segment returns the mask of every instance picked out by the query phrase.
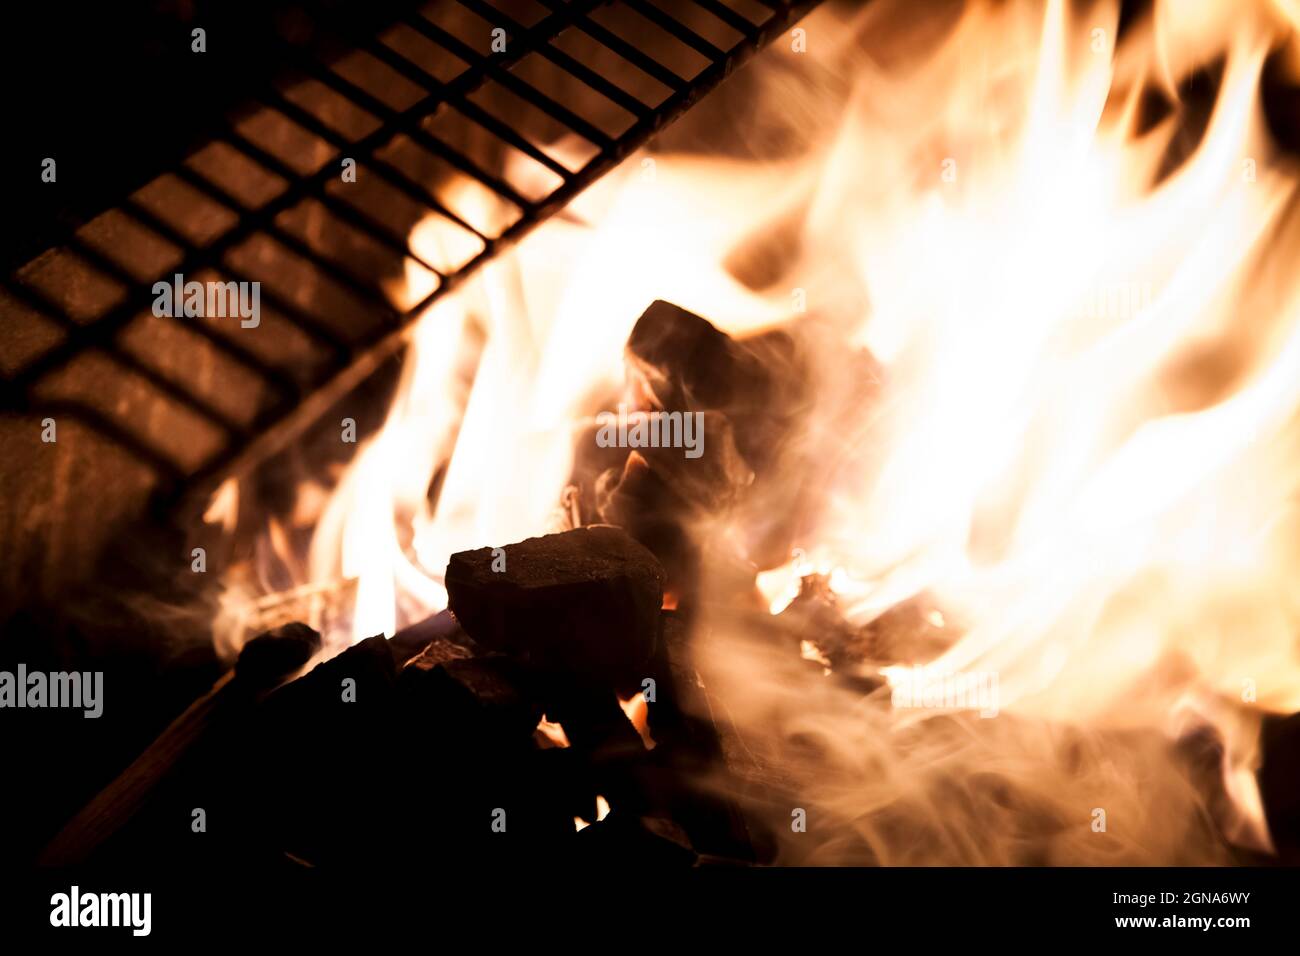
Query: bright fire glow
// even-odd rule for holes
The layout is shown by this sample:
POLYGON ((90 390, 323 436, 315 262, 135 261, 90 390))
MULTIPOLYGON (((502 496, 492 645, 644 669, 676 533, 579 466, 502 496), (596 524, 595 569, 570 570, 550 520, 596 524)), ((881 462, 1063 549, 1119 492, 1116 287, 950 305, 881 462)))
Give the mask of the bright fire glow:
MULTIPOLYGON (((849 618, 860 625, 924 590, 951 614, 929 611, 931 626, 964 623, 940 658, 879 663, 998 675, 1000 719, 979 759, 1019 781, 1034 774, 1007 769, 1018 754, 1056 752, 1050 726, 1175 734, 1198 722, 1215 727, 1227 745, 1224 774, 1243 844, 1267 845, 1251 771, 1260 710, 1300 711, 1300 514, 1297 509, 1300 384, 1300 237, 1295 168, 1270 142, 1259 104, 1264 58, 1290 35, 1284 4, 1157 2, 1116 47, 1118 8, 1103 2, 1071 15, 1064 3, 976 5, 922 43, 898 23, 897 4, 872 3, 848 26, 812 21, 824 68, 852 78, 852 92, 833 123, 810 117, 806 150, 796 158, 750 163, 702 154, 636 156, 577 200, 569 220, 549 224, 416 326, 402 385, 382 431, 363 447, 318 520, 309 558, 311 583, 358 579, 349 639, 385 632, 446 605, 441 573, 453 551, 513 541, 560 527, 577 426, 616 400, 623 386, 622 349, 635 319, 653 298, 672 300, 734 334, 816 316, 829 350, 868 349, 885 369, 886 392, 856 429, 815 439, 851 449, 815 490, 827 504, 787 565, 765 569, 758 582, 774 614, 791 602, 805 573, 826 573, 849 618), (1154 121, 1145 115, 1144 89, 1173 98, 1193 67, 1223 63, 1204 134, 1188 149, 1177 109, 1154 121), (762 292, 741 283, 727 266, 737 250, 779 228, 788 230, 787 271, 762 292)), ((952 775, 952 751, 900 752, 822 714, 799 718, 836 738, 835 755, 875 775, 855 790, 856 812, 896 808, 929 784, 902 772, 922 760, 952 775)), ((752 678, 767 662, 732 659, 752 709, 736 719, 796 706, 800 688, 752 678)), ((1004 861, 999 851, 954 840, 934 850, 939 859, 1004 861)), ((886 862, 915 862, 874 829, 866 835, 886 862)), ((1125 843, 1117 861, 1161 856, 1168 845, 1125 843)), ((916 714, 893 714, 872 735, 913 726, 916 714)), ((1054 809, 1071 777, 1045 773, 1054 809)), ((1063 861, 1097 860, 1080 836, 1063 861)), ((413 242, 442 242, 435 228, 422 224, 413 242)), ((1074 779, 1086 791, 1102 760, 1074 779)))

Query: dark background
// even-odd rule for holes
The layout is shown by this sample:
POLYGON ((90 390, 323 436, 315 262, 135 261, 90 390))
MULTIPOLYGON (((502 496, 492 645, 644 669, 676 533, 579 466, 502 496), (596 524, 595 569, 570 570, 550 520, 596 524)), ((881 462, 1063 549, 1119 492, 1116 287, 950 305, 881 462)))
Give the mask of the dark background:
POLYGON ((140 186, 202 142, 206 133, 224 123, 224 116, 286 63, 285 47, 326 51, 332 41, 313 9, 335 9, 359 23, 379 23, 399 8, 415 6, 410 0, 319 0, 311 5, 287 0, 115 0, 98 3, 42 1, 6 4, 0 35, 0 66, 3 82, 5 145, 0 152, 5 190, 3 238, 0 242, 0 268, 10 269, 57 242, 60 236, 140 186), (57 183, 41 182, 41 162, 47 156, 57 160, 57 183), (207 52, 192 53, 191 29, 206 29, 207 52))

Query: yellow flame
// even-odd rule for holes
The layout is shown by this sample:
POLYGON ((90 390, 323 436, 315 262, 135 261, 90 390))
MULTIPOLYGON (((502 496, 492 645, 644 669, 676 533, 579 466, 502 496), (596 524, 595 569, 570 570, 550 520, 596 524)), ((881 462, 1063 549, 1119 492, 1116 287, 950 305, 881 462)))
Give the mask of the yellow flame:
MULTIPOLYGON (((789 319, 802 300, 822 321, 823 353, 866 348, 885 366, 887 390, 858 431, 816 439, 852 452, 814 491, 829 504, 791 562, 758 577, 773 614, 785 608, 808 573, 824 574, 857 625, 924 590, 953 615, 927 613, 954 641, 930 666, 935 674, 996 673, 1002 719, 975 753, 952 737, 936 767, 1029 754, 1065 773, 1052 721, 1103 733, 1140 727, 1176 734, 1189 707, 1226 739, 1225 781, 1251 846, 1267 843, 1252 774, 1257 723, 1228 715, 1300 708, 1300 668, 1294 641, 1300 610, 1300 516, 1296 512, 1300 345, 1296 167, 1272 146, 1258 105, 1263 60, 1297 20, 1292 0, 1239 4, 1158 1, 1117 46, 1118 4, 970 3, 955 21, 926 29, 883 0, 827 32, 843 40, 824 69, 847 76, 851 93, 825 110, 810 96, 806 151, 796 157, 761 162, 672 153, 634 157, 576 201, 570 221, 551 223, 430 312, 415 328, 403 381, 383 429, 361 449, 318 523, 309 561, 313 582, 359 578, 350 639, 360 639, 446 605, 441 573, 455 550, 507 543, 552 529, 572 461, 574 425, 622 389, 622 349, 635 318, 653 298, 671 299, 736 335, 789 319), (1189 147, 1180 107, 1154 123, 1143 113, 1144 90, 1174 99, 1191 70, 1222 64, 1205 132, 1189 147), (734 253, 778 228, 788 240, 781 275, 765 286, 736 279, 734 253)), ((868 753, 894 770, 855 795, 854 821, 921 786, 898 775, 931 751, 906 755, 836 718, 806 712, 798 722, 832 734, 845 761, 862 770, 868 753)), ((767 717, 807 689, 735 659, 738 721, 767 717)), ((411 243, 426 262, 464 239, 432 219, 415 227, 411 243)), ((1002 858, 955 836, 945 850, 955 860, 1002 858)), ((870 832, 881 856, 908 862, 880 832, 870 832)), ((1126 752, 1138 767, 1155 760, 1144 744, 1126 752)), ((890 715, 886 735, 925 715, 890 715)), ((1192 799, 1165 780, 1177 806, 1192 799)), ((1069 857, 1092 859, 1081 838, 1069 857)), ((1157 851, 1125 846, 1123 860, 1157 851)))

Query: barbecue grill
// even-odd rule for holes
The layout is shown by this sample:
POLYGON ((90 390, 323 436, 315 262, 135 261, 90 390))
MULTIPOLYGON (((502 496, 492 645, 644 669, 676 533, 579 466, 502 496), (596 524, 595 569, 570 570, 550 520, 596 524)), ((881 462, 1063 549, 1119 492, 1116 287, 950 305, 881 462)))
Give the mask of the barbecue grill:
POLYGON ((14 442, 31 442, 46 417, 63 427, 6 496, 16 515, 49 501, 76 536, 51 527, 23 535, 16 567, 47 562, 81 569, 121 519, 147 506, 160 517, 189 521, 223 479, 254 469, 402 347, 406 327, 483 265, 539 225, 692 105, 816 3, 738 0, 505 3, 460 1, 402 5, 382 21, 325 3, 302 4, 293 23, 310 22, 309 41, 299 43, 288 28, 272 40, 283 69, 249 99, 233 106, 201 144, 126 196, 104 196, 103 209, 4 278, 0 301, 11 344, 3 373, 3 410, 16 416, 14 442), (178 274, 203 281, 260 282, 264 320, 254 333, 231 322, 177 322, 152 316, 153 284, 178 274), (458 238, 442 256, 411 248, 409 229, 429 216, 458 238), (397 301, 383 285, 409 263, 429 290, 416 301, 397 301), (344 160, 354 163, 355 183, 342 179, 344 160))

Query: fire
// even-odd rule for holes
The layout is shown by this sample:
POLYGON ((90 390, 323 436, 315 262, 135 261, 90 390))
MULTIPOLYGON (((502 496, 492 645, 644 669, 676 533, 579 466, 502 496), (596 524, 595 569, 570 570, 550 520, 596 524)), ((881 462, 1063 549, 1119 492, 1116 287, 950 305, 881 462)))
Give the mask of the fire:
MULTIPOLYGON (((922 592, 936 598, 927 620, 950 641, 935 659, 879 661, 885 676, 995 674, 1000 718, 873 709, 780 675, 789 664, 723 639, 713 653, 740 723, 770 721, 820 737, 847 783, 821 794, 825 808, 853 821, 881 862, 1015 862, 1015 850, 960 835, 933 810, 936 791, 975 768, 998 779, 973 782, 962 798, 975 814, 1012 796, 1053 825, 1082 824, 1061 840, 1059 862, 1208 860, 1180 849, 1178 833, 1089 844, 1088 811, 1068 802, 1072 787, 1122 819, 1159 829, 1160 813, 1191 820, 1197 802, 1155 740, 1209 725, 1222 739, 1232 839, 1263 848, 1268 840, 1252 776, 1260 712, 1300 710, 1298 492, 1300 481, 1300 304, 1297 166, 1271 142, 1258 95, 1266 58, 1284 48, 1297 58, 1294 5, 1158 2, 1121 35, 1117 3, 972 4, 956 18, 920 24, 898 4, 872 3, 845 25, 814 17, 808 30, 825 45, 819 68, 850 80, 841 109, 809 108, 800 155, 762 162, 684 153, 634 157, 577 200, 568 214, 485 268, 466 290, 442 301, 415 327, 402 383, 383 428, 360 451, 315 523, 307 584, 356 579, 350 625, 335 642, 388 633, 447 604, 441 575, 452 552, 546 533, 572 520, 563 503, 578 427, 629 398, 621 355, 633 322, 652 299, 669 299, 737 335, 785 322, 813 323, 823 354, 865 349, 885 368, 883 395, 858 422, 801 438, 836 467, 788 479, 824 502, 788 562, 758 576, 772 614, 788 606, 805 575, 825 574, 849 621, 861 625, 922 592), (1182 84, 1198 68, 1217 78, 1203 131, 1189 143, 1182 84), (923 858, 900 848, 890 822, 911 821, 938 834, 923 858), (750 275, 775 237, 782 246, 766 282, 750 275)), ((429 222, 412 234, 422 248, 455 241, 429 222)), ((238 490, 227 487, 211 514, 226 521, 238 490)), ((772 100, 761 108, 797 112, 805 105, 772 100)), ((804 656, 829 663, 814 643, 804 656)))
MULTIPOLYGON (((1121 84, 1123 61, 1070 40, 1063 4, 1049 6, 1037 55, 1023 64, 1023 126, 1012 134, 997 111, 972 111, 961 95, 943 116, 963 142, 955 187, 888 202, 850 237, 874 301, 862 338, 896 372, 883 466, 867 494, 845 496, 830 527, 869 532, 837 547, 870 577, 913 581, 936 590, 977 624, 939 663, 954 670, 990 665, 1003 674, 1009 699, 1057 716, 1101 708, 1166 651, 1212 661, 1218 691, 1248 673, 1269 670, 1259 699, 1290 710, 1298 703, 1296 673, 1265 664, 1286 657, 1293 638, 1286 624, 1231 637, 1245 587, 1257 607, 1292 607, 1278 532, 1287 519, 1294 471, 1276 467, 1277 437, 1295 410, 1300 300, 1293 289, 1261 288, 1256 271, 1285 252, 1270 244, 1294 188, 1294 170, 1273 166, 1254 99, 1269 38, 1243 30, 1230 37, 1219 96, 1201 144, 1180 168, 1153 187, 1173 126, 1135 133, 1139 83, 1121 84), (1206 352, 1246 352, 1219 369, 1206 352), (1108 309, 1113 288, 1144 290, 1108 309)), ((965 24, 954 33, 954 69, 969 41, 965 24)), ((994 43, 1000 16, 980 32, 979 14, 970 30, 994 43)), ((1114 19, 1100 20, 1094 37, 1114 37, 1114 19)), ((879 141, 883 130, 854 132, 855 142, 879 141)))
MULTIPOLYGON (((610 807, 605 797, 601 795, 597 795, 595 799, 597 811, 597 822, 603 821, 608 815, 610 811, 610 807)), ((575 831, 579 832, 592 824, 580 817, 574 817, 575 831)))

